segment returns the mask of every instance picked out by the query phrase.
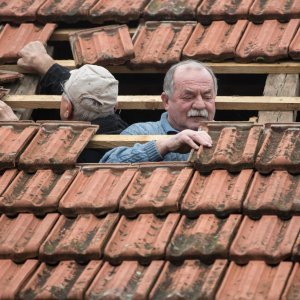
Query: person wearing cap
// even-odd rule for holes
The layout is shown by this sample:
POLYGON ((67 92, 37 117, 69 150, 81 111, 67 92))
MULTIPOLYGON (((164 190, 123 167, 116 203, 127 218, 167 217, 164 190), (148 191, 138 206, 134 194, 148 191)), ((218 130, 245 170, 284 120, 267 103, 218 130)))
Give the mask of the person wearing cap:
POLYGON ((170 68, 166 74, 164 81, 164 91, 161 96, 166 112, 161 115, 160 121, 152 122, 137 123, 130 126, 121 133, 125 135, 170 135, 167 138, 142 144, 137 143, 132 147, 117 147, 106 153, 100 162, 119 163, 123 162, 130 163, 143 162, 174 161, 183 161, 188 159, 190 149, 198 150, 201 145, 208 147, 212 147, 212 139, 206 132, 199 130, 202 121, 213 121, 215 113, 215 100, 217 93, 217 80, 212 70, 203 64, 193 60, 188 60, 177 63, 170 68))
MULTIPOLYGON (((100 66, 92 65, 85 65, 77 69, 70 71, 55 62, 52 57, 48 54, 43 44, 38 41, 28 43, 19 53, 19 58, 17 64, 26 70, 36 72, 41 76, 39 94, 62 95, 60 109, 60 119, 65 120, 90 121, 93 124, 100 125, 97 134, 118 134, 128 126, 114 110, 117 104, 118 88, 118 82, 108 70, 100 66)), ((103 150, 87 149, 79 158, 78 162, 98 162, 105 152, 103 150)))

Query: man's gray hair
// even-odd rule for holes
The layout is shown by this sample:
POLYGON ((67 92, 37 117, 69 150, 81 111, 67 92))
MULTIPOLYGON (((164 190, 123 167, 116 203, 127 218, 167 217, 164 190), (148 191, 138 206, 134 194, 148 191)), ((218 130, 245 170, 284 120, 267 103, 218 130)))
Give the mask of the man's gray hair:
POLYGON ((213 72, 211 68, 204 64, 195 60, 185 60, 173 65, 167 72, 165 76, 164 81, 163 89, 169 98, 171 98, 173 94, 174 74, 177 68, 183 66, 187 66, 189 65, 197 69, 201 70, 205 69, 209 72, 213 80, 214 88, 214 92, 216 96, 217 94, 218 87, 217 83, 217 79, 213 72))

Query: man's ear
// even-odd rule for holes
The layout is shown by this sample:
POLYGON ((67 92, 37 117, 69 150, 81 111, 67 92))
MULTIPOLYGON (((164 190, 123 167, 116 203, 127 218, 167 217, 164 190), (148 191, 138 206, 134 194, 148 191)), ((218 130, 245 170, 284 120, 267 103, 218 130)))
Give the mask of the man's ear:
POLYGON ((169 104, 169 98, 168 96, 164 91, 161 95, 161 99, 163 103, 165 110, 168 110, 169 104))

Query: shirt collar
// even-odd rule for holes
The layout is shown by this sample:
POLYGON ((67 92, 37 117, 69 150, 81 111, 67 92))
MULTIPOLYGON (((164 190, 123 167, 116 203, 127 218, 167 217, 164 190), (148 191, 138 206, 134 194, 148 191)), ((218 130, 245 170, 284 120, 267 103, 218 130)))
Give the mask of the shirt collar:
POLYGON ((175 134, 179 132, 179 131, 173 128, 170 124, 168 120, 168 113, 166 112, 164 112, 161 116, 160 122, 162 127, 166 133, 167 134, 175 134))

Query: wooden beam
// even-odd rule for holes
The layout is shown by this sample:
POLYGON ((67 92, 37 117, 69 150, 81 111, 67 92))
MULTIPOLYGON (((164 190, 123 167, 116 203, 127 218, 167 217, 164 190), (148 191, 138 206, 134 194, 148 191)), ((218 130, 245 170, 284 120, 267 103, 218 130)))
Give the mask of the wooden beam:
POLYGON ((165 139, 171 136, 165 135, 95 135, 88 144, 86 148, 103 149, 111 149, 115 147, 124 146, 132 147, 135 143, 144 143, 155 140, 164 139, 165 139))
MULTIPOLYGON (((211 67, 216 74, 270 74, 279 73, 300 74, 300 62, 294 62, 288 61, 290 62, 266 63, 251 63, 247 64, 243 63, 228 62, 218 63, 207 63, 207 65, 211 67)), ((138 69, 132 69, 124 65, 119 66, 107 66, 108 71, 109 70, 114 74, 119 74, 123 73, 130 74, 136 74, 151 73, 153 74, 164 73, 167 71, 168 67, 157 68, 153 67, 145 67, 138 69)), ((0 65, 0 70, 16 71, 17 72, 26 73, 25 70, 16 65, 0 65)), ((56 60, 57 63, 71 70, 75 68, 75 64, 74 60, 56 60)))
MULTIPOLYGON (((281 111, 300 110, 300 97, 278 97, 256 96, 218 96, 216 100, 216 108, 220 110, 264 110, 281 111)), ((45 95, 6 95, 2 100, 13 108, 35 108, 52 109, 54 108, 59 109, 61 96, 45 95)), ((139 95, 141 96, 118 96, 118 108, 121 109, 153 110, 158 109, 164 109, 159 95, 151 96, 139 95)))
MULTIPOLYGON (((282 96, 293 97, 299 95, 299 74, 270 74, 267 78, 264 90, 264 96, 282 96)), ((296 111, 290 110, 292 111, 259 111, 258 118, 258 123, 282 122, 294 122, 296 119, 296 111)))

